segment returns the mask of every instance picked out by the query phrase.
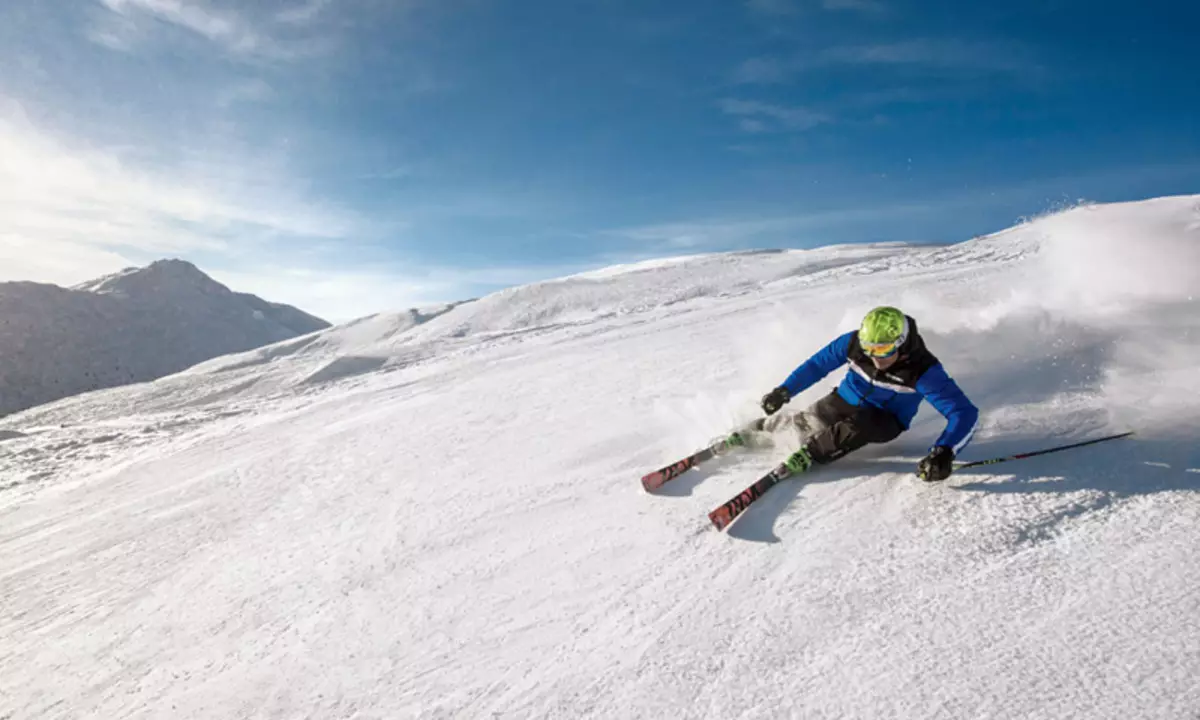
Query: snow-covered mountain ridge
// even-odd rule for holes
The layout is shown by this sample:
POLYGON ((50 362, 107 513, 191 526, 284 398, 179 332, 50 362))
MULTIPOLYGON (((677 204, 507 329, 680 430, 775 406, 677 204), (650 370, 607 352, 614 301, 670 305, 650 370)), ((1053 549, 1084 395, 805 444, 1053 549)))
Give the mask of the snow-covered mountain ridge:
POLYGON ((52 285, 20 282, 0 284, 0 415, 81 393, 108 387, 148 381, 171 374, 209 358, 270 344, 330 327, 328 323, 288 305, 267 302, 253 295, 233 292, 185 261, 163 260, 142 268, 133 268, 68 289, 52 285))

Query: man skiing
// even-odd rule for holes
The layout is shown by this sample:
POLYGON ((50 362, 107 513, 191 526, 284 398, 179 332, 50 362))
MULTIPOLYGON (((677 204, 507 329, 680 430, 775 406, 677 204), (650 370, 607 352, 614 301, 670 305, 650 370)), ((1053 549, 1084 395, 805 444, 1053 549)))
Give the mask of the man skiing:
MULTIPOLYGON (((953 460, 970 441, 978 423, 978 410, 949 376, 938 359, 927 349, 914 319, 893 307, 876 307, 865 316, 859 329, 838 337, 803 363, 781 384, 762 398, 761 407, 771 417, 796 396, 848 362, 849 370, 837 389, 791 419, 806 437, 801 447, 784 462, 793 473, 805 472, 815 464, 828 464, 870 443, 888 443, 908 429, 924 398, 947 419, 947 426, 918 467, 917 475, 924 481, 942 481, 951 475, 953 460)), ((760 419, 755 428, 771 430, 780 425, 780 418, 760 419)))

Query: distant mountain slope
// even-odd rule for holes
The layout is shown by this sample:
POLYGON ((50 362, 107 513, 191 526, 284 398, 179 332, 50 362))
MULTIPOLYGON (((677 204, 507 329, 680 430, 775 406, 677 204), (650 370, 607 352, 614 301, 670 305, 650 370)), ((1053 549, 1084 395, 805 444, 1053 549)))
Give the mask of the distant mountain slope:
POLYGON ((24 282, 0 283, 0 415, 87 391, 156 379, 224 354, 248 350, 329 327, 329 323, 290 306, 268 302, 253 295, 235 292, 215 281, 188 262, 164 259, 143 268, 125 270, 69 289, 53 285, 24 282))

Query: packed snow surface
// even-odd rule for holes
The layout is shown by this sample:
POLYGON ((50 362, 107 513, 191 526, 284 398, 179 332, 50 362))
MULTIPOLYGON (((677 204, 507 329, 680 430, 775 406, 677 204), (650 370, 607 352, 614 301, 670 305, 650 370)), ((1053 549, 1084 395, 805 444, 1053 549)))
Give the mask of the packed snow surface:
MULTIPOLYGON (((510 290, 457 306, 371 318, 207 363, 153 383, 87 394, 0 420, 0 718, 1189 718, 1200 714, 1200 442, 1200 196, 1079 208, 949 247, 890 245, 699 256, 620 267, 510 290), (722 534, 705 517, 792 450, 797 439, 781 433, 776 446, 723 457, 647 495, 638 478, 757 415, 757 399, 873 305, 896 304, 917 318, 929 345, 982 411, 982 427, 960 461, 998 457, 1130 430, 1137 435, 1075 450, 964 470, 942 484, 923 485, 912 470, 944 424, 927 404, 908 434, 773 489, 722 534)), ((840 372, 791 402, 800 408, 830 390, 840 372)))
POLYGON ((329 327, 329 323, 286 305, 268 302, 250 294, 233 292, 185 261, 163 260, 141 268, 133 268, 71 288, 28 282, 0 283, 0 415, 88 391, 156 379, 220 355, 259 347, 329 327))

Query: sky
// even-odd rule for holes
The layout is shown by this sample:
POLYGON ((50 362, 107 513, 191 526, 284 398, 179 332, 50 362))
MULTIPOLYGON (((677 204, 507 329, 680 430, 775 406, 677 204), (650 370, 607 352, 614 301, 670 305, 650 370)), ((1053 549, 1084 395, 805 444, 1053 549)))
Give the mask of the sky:
POLYGON ((0 5, 0 279, 70 284, 163 257, 186 258, 229 286, 299 306, 333 321, 452 300, 616 263, 688 253, 881 241, 954 242, 1082 201, 1108 202, 1200 192, 1200 88, 1194 31, 1200 12, 1181 3, 1010 2, 976 3, 885 0, 523 0, 242 0, 10 0, 0 5))

